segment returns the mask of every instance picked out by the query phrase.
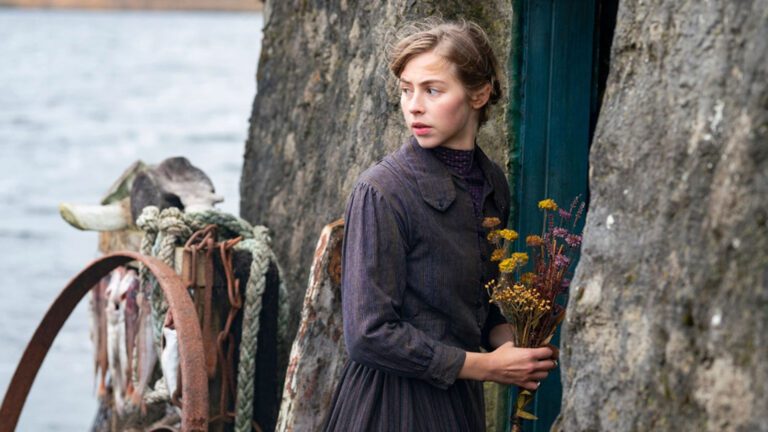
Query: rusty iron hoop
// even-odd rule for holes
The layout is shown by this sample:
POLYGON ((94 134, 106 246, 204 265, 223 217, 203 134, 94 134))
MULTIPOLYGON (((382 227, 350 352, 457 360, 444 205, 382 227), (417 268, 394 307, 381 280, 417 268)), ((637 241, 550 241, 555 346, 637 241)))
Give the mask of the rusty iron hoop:
POLYGON ((206 370, 201 331, 193 303, 180 277, 167 265, 158 259, 133 252, 124 251, 106 255, 92 262, 69 282, 50 307, 40 323, 28 345, 11 380, 0 410, 0 432, 14 432, 30 389, 42 363, 59 331, 78 303, 100 280, 114 269, 132 261, 138 261, 145 265, 158 281, 174 317, 175 326, 178 333, 182 387, 184 396, 181 430, 189 432, 206 431, 208 418, 208 392, 206 370))

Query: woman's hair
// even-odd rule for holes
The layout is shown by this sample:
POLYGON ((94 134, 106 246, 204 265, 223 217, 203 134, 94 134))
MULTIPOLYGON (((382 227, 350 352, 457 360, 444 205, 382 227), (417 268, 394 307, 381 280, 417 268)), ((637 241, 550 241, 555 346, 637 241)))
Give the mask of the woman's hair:
POLYGON ((396 41, 388 50, 390 72, 399 78, 407 63, 413 58, 423 53, 434 52, 455 65, 459 80, 469 92, 477 90, 490 83, 491 89, 488 103, 480 109, 479 124, 482 125, 487 119, 487 107, 498 102, 502 95, 498 62, 485 32, 475 23, 464 20, 449 22, 434 18, 430 18, 426 20, 407 24, 395 35, 396 41))

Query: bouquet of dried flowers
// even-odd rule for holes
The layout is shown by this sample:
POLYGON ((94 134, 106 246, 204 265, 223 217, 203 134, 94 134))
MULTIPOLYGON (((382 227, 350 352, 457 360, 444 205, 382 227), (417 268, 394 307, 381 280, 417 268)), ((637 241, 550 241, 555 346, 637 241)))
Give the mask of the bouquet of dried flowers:
MULTIPOLYGON (((543 212, 543 223, 541 235, 529 235, 524 239, 529 252, 513 252, 511 246, 518 237, 518 233, 510 229, 497 229, 501 223, 498 218, 486 218, 483 222, 484 227, 492 229, 488 235, 488 240, 496 246, 490 260, 499 262, 500 277, 485 284, 492 302, 496 303, 507 320, 514 338, 514 346, 530 348, 547 345, 565 316, 565 308, 556 302, 558 296, 566 291, 570 283, 569 270, 581 244, 582 236, 573 232, 586 206, 577 196, 572 202, 568 211, 559 208, 553 199, 539 201, 538 206, 543 212), (530 258, 533 264, 532 271, 522 272, 530 258)), ((520 388, 512 420, 512 431, 520 431, 522 419, 536 420, 535 416, 524 409, 533 398, 533 392, 520 388)))

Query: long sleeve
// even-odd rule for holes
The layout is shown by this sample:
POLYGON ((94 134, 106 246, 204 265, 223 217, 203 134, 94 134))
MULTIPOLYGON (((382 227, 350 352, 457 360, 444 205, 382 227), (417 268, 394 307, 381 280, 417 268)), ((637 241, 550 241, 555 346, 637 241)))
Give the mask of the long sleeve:
POLYGON ((348 201, 345 216, 345 229, 342 253, 342 299, 345 342, 351 359, 361 364, 397 375, 422 379, 436 387, 445 389, 454 383, 466 357, 464 350, 440 342, 400 318, 400 313, 406 282, 406 265, 407 243, 403 221, 396 213, 384 195, 371 184, 364 182, 358 182, 348 201))

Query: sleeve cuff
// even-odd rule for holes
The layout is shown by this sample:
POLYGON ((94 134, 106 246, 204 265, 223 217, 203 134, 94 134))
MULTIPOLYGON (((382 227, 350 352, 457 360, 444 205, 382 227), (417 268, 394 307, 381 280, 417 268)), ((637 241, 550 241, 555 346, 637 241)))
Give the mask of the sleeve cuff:
POLYGON ((433 357, 425 373, 424 378, 433 385, 441 389, 446 389, 453 384, 456 380, 460 371, 464 364, 466 357, 466 352, 459 348, 441 343, 435 343, 434 348, 433 357))

